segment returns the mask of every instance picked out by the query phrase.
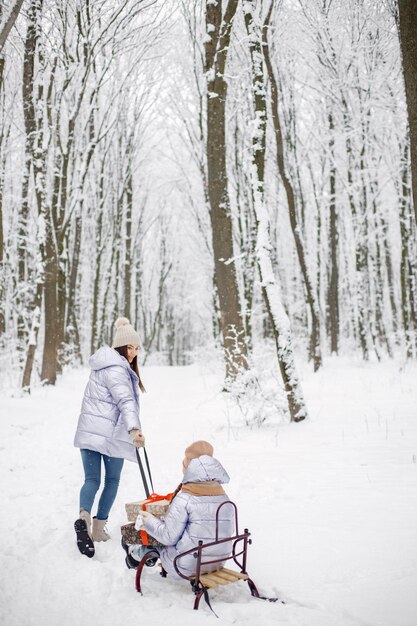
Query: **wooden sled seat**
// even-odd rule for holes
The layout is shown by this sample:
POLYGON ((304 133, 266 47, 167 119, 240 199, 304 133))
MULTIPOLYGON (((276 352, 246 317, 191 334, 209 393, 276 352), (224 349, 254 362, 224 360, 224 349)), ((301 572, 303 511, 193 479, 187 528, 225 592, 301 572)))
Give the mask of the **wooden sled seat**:
POLYGON ((225 585, 236 582, 240 580, 246 580, 250 577, 246 574, 242 573, 223 567, 208 574, 204 574, 200 575, 199 579, 203 586, 210 589, 214 589, 220 586, 225 585))

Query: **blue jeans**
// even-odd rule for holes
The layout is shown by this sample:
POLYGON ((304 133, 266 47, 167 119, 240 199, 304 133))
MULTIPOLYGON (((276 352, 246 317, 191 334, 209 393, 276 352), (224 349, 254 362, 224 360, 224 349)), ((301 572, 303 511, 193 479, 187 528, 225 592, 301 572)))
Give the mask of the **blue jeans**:
POLYGON ((124 459, 111 457, 92 450, 84 449, 80 450, 84 469, 85 477, 85 481, 80 492, 80 510, 83 509, 90 513, 93 505, 96 494, 100 486, 101 478, 101 460, 103 459, 105 470, 105 479, 104 488, 99 500, 97 515, 97 519, 102 520, 106 520, 116 497, 120 480, 124 459))

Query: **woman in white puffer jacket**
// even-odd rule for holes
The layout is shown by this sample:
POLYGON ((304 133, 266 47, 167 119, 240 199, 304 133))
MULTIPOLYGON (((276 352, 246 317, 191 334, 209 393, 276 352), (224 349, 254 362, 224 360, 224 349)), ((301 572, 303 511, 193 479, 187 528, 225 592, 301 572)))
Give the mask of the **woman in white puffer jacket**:
MULTIPOLYGON (((197 546, 200 539, 206 544, 216 539, 216 513, 220 504, 229 500, 222 486, 230 480, 226 471, 218 460, 212 457, 213 447, 206 441, 197 441, 186 449, 183 464, 184 475, 182 482, 170 504, 167 516, 162 520, 145 511, 140 514, 143 529, 165 546, 157 548, 163 566, 169 575, 179 578, 173 564, 174 560, 179 554, 197 546)), ((234 531, 234 510, 232 506, 226 505, 220 509, 218 524, 218 538, 230 537, 234 531)), ((228 542, 204 550, 203 560, 218 559, 225 559, 230 555, 232 546, 228 542)), ((138 545, 132 545, 127 550, 126 564, 130 567, 137 567, 138 562, 149 548, 138 545)), ((182 573, 187 576, 195 574, 196 560, 192 553, 182 558, 177 563, 182 573)), ((201 567, 202 574, 220 568, 221 563, 201 567)))
POLYGON ((119 318, 115 324, 116 331, 114 336, 113 347, 105 346, 99 349, 88 361, 92 372, 85 390, 74 441, 74 445, 80 449, 85 477, 80 493, 80 514, 74 525, 77 538, 77 547, 82 554, 92 558, 95 551, 94 542, 106 541, 110 538, 105 528, 106 522, 117 493, 124 459, 136 461, 135 448, 145 444, 139 417, 139 389, 144 390, 139 375, 137 363, 137 353, 139 349, 139 337, 127 318, 119 318), (99 500, 97 514, 91 522, 91 511, 101 480, 101 471, 102 461, 105 469, 105 481, 104 488, 99 500))

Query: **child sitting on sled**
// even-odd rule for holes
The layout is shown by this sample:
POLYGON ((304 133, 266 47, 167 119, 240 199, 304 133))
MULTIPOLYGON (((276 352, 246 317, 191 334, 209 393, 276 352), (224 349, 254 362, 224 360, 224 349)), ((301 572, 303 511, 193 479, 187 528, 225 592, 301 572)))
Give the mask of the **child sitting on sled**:
MULTIPOLYGON (((152 548, 148 546, 121 544, 126 552, 126 563, 129 568, 136 568, 144 554, 150 550, 157 550, 164 569, 171 576, 179 578, 173 566, 174 559, 180 554, 198 545, 200 539, 205 543, 216 540, 216 512, 221 503, 230 500, 221 485, 230 481, 227 473, 219 461, 213 457, 213 446, 205 441, 196 441, 185 450, 185 457, 183 461, 183 478, 172 499, 165 519, 160 519, 146 511, 141 512, 136 523, 136 530, 143 529, 165 547, 152 548)), ((234 514, 231 506, 225 506, 220 510, 218 524, 218 538, 231 536, 234 530, 234 514)), ((191 553, 180 559, 179 566, 185 576, 194 575, 196 560, 191 553)), ((228 542, 210 548, 209 556, 215 559, 225 559, 230 555, 231 547, 228 542)), ((208 564, 202 573, 214 570, 208 564)), ((154 565, 156 560, 146 562, 154 565)), ((215 567, 221 566, 218 562, 215 567)))

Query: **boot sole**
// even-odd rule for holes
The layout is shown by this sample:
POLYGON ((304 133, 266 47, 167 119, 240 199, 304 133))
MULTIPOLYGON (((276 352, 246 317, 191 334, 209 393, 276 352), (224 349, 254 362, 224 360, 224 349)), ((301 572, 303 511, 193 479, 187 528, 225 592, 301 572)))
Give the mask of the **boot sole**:
POLYGON ((77 546, 81 554, 85 555, 89 558, 93 557, 95 553, 94 543, 89 535, 87 530, 87 526, 85 520, 81 519, 77 519, 74 524, 74 528, 76 533, 77 539, 77 546))

